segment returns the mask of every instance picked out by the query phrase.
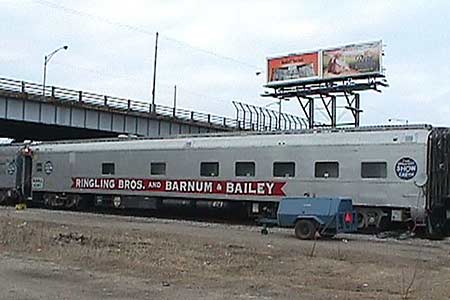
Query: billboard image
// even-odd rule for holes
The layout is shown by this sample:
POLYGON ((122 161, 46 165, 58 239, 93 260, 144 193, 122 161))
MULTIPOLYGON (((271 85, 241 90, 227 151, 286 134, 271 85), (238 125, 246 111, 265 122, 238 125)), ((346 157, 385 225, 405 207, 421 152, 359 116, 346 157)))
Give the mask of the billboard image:
POLYGON ((268 61, 268 86, 274 86, 286 84, 293 82, 298 82, 320 78, 319 52, 311 52, 313 53, 294 54, 281 57, 269 58, 268 61))
POLYGON ((327 81, 342 78, 359 78, 367 76, 375 76, 382 75, 382 41, 375 41, 348 45, 339 47, 323 49, 317 51, 273 57, 267 59, 267 83, 265 86, 274 88, 292 86, 299 84, 310 82, 314 83, 327 81))
POLYGON ((381 64, 382 44, 381 40, 376 42, 373 42, 360 44, 350 45, 332 49, 327 49, 322 51, 322 74, 324 79, 340 77, 355 77, 372 74, 381 74, 381 64))

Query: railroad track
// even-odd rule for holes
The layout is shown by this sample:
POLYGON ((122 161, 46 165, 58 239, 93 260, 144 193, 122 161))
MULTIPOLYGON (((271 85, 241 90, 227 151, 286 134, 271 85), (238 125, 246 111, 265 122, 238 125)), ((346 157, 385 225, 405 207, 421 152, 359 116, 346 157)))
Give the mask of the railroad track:
MULTIPOLYGON (((36 205, 34 204, 27 207, 45 210, 78 212, 102 215, 122 216, 135 217, 150 218, 165 219, 186 221, 221 224, 254 226, 258 226, 257 222, 241 216, 219 215, 219 213, 214 213, 209 211, 193 210, 171 209, 149 210, 129 209, 125 210, 112 208, 96 208, 92 207, 75 209, 59 208, 48 208, 41 205, 36 205)), ((26 206, 17 205, 15 209, 26 209, 26 206)))

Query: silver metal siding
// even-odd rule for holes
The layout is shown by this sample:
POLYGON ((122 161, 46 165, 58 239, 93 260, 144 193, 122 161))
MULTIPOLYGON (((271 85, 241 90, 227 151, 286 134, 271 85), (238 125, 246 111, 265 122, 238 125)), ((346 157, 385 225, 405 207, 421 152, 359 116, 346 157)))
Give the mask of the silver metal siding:
MULTIPOLYGON (((272 180, 272 162, 277 161, 296 161, 296 177, 291 179, 275 179, 288 182, 284 189, 288 196, 298 196, 307 193, 318 196, 342 196, 351 197, 357 205, 405 207, 424 207, 424 197, 414 183, 414 179, 406 181, 396 177, 394 170, 396 162, 403 157, 411 157, 415 159, 419 168, 417 177, 426 171, 426 141, 429 130, 409 130, 380 134, 379 132, 363 133, 255 136, 216 138, 194 138, 159 140, 147 140, 74 144, 39 145, 35 155, 35 162, 51 160, 55 168, 51 175, 42 174, 34 176, 44 177, 45 190, 71 192, 71 177, 101 177, 101 162, 116 162, 116 173, 113 177, 140 178, 150 178, 150 161, 167 161, 167 179, 240 180, 272 180), (362 161, 387 161, 388 177, 384 179, 361 179, 360 166, 362 161), (340 165, 340 178, 314 178, 314 161, 338 161, 340 165), (234 161, 256 161, 256 177, 236 178, 234 174, 234 161), (201 161, 220 161, 220 177, 199 177, 201 161), (405 142, 406 135, 414 135, 413 141, 405 142)), ((202 195, 195 195, 196 198, 232 199, 276 201, 280 198, 250 196, 202 195)), ((151 195, 168 196, 168 193, 147 193, 151 195)), ((104 193, 124 193, 121 191, 104 191, 104 193)), ((186 196, 186 194, 171 193, 172 196, 186 196)), ((142 192, 126 192, 130 194, 142 194, 142 192)))

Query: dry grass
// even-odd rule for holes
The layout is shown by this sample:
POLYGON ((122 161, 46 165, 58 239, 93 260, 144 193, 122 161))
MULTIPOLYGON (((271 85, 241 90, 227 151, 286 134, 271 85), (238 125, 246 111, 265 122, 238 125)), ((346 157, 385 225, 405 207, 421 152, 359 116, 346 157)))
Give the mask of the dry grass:
POLYGON ((252 270, 268 256, 264 251, 260 252, 237 245, 218 245, 214 243, 205 243, 201 245, 194 241, 174 239, 170 239, 165 235, 153 233, 144 236, 140 233, 119 231, 105 231, 101 229, 77 227, 70 227, 44 222, 34 222, 30 223, 12 219, 2 219, 0 223, 0 250, 17 253, 25 253, 59 262, 85 266, 89 268, 107 271, 117 271, 128 273, 132 275, 142 275, 163 278, 170 278, 183 281, 199 275, 205 279, 209 280, 229 274, 236 276, 250 274, 252 270))
MULTIPOLYGON (((0 219, 0 252, 10 252, 30 255, 77 267, 141 277, 147 279, 180 284, 186 286, 206 286, 210 288, 240 288, 241 292, 264 290, 274 298, 288 293, 305 292, 320 296, 325 300, 330 295, 335 295, 339 299, 420 299, 412 289, 413 284, 417 291, 418 278, 414 276, 411 282, 409 276, 402 276, 401 270, 417 262, 411 258, 400 258, 395 254, 378 255, 355 251, 350 253, 345 243, 337 242, 335 247, 323 247, 320 242, 300 243, 299 249, 295 250, 268 244, 262 247, 253 247, 248 244, 232 244, 218 239, 194 238, 181 235, 129 229, 109 229, 85 226, 68 226, 50 222, 34 221, 29 223, 11 217, 0 219), (399 292, 398 285, 398 278, 408 279, 399 292)), ((416 269, 424 269, 427 264, 416 264, 416 269)))

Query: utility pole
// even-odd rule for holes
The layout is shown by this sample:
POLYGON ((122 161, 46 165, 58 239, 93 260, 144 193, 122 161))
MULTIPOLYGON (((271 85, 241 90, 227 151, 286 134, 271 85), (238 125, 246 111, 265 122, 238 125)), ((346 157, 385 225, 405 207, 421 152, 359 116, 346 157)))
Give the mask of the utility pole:
POLYGON ((174 110, 176 109, 177 91, 177 87, 178 86, 174 85, 174 91, 173 106, 174 110))
POLYGON ((154 61, 153 78, 152 98, 152 112, 155 112, 155 98, 156 80, 156 76, 157 58, 158 40, 158 32, 156 32, 155 51, 154 61))
POLYGON ((178 86, 174 85, 174 91, 173 106, 173 117, 176 117, 176 103, 177 91, 177 87, 178 86))

